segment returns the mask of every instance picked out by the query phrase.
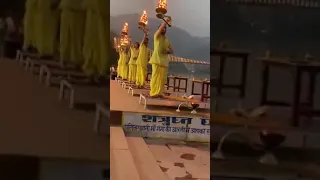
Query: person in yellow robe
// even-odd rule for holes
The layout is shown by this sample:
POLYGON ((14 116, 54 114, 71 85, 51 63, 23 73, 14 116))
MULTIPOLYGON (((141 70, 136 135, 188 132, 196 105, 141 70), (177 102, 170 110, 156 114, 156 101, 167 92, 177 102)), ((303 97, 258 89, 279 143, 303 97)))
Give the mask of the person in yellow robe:
POLYGON ((128 64, 130 56, 129 53, 129 47, 124 47, 123 53, 122 56, 122 69, 121 71, 122 79, 127 80, 128 80, 128 71, 129 69, 128 64))
POLYGON ((155 33, 154 36, 154 50, 149 62, 152 66, 152 72, 150 86, 150 96, 153 97, 161 97, 163 92, 167 77, 169 61, 168 56, 168 54, 172 54, 173 52, 172 48, 169 41, 166 37, 166 24, 167 23, 163 22, 155 33))
POLYGON ((123 66, 124 60, 123 62, 124 52, 125 51, 124 47, 120 47, 117 52, 119 53, 118 65, 117 69, 117 73, 118 77, 122 78, 123 74, 122 71, 123 73, 123 66))
POLYGON ((134 43, 130 48, 130 59, 128 65, 129 63, 129 73, 128 78, 129 82, 135 83, 136 79, 137 64, 136 63, 139 52, 139 46, 140 46, 138 42, 134 43))
POLYGON ((139 52, 139 53, 136 64, 137 64, 136 84, 139 87, 137 88, 142 88, 145 84, 147 72, 147 67, 149 54, 148 43, 149 38, 145 35, 140 45, 139 52))
POLYGON ((122 68, 123 60, 122 62, 123 58, 123 50, 121 47, 117 49, 117 51, 119 55, 118 63, 117 70, 117 77, 123 78, 122 77, 122 68))
POLYGON ((60 54, 60 63, 64 65, 71 64, 78 69, 80 69, 84 62, 83 55, 83 45, 84 41, 83 41, 85 33, 86 13, 86 9, 81 1, 75 0, 61 0, 59 6, 60 11, 61 9, 60 20, 60 39, 59 37, 60 46, 59 50, 60 54))

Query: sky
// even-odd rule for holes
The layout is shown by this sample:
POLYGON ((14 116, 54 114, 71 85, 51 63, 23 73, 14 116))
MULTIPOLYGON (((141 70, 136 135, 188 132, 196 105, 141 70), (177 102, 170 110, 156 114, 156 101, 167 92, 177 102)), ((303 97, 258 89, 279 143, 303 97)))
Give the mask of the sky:
MULTIPOLYGON (((167 0, 168 4, 168 11, 167 15, 170 15, 172 18, 172 22, 173 26, 176 26, 185 30, 193 36, 204 37, 210 37, 210 0, 167 0)), ((142 13, 143 10, 147 10, 149 18, 155 17, 155 10, 158 0, 110 0, 110 8, 111 16, 114 16, 123 14, 142 13)))

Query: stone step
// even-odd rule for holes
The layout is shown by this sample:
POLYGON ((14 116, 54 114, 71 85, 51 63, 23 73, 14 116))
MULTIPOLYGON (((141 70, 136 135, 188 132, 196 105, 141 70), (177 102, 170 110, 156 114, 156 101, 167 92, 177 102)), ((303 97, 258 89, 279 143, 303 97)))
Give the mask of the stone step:
POLYGON ((110 144, 111 148, 110 153, 110 179, 117 180, 140 180, 140 177, 135 165, 131 152, 128 147, 127 141, 125 137, 124 133, 121 127, 110 127, 110 144))
POLYGON ((139 137, 127 137, 128 144, 130 149, 133 156, 134 161, 140 176, 140 180, 168 180, 167 176, 163 173, 161 169, 153 155, 143 138, 139 137))

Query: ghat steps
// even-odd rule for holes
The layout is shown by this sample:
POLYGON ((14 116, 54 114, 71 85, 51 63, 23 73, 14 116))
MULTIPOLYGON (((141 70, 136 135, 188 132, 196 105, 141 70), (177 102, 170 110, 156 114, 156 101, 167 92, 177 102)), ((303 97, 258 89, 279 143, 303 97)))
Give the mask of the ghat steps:
POLYGON ((148 139, 144 139, 141 137, 126 137, 122 127, 110 127, 110 138, 111 148, 110 153, 111 175, 111 179, 122 180, 128 179, 137 180, 173 180, 177 179, 186 180, 190 179, 201 180, 209 180, 209 171, 210 163, 209 156, 209 151, 202 150, 194 147, 189 147, 185 145, 168 145, 169 140, 148 139))

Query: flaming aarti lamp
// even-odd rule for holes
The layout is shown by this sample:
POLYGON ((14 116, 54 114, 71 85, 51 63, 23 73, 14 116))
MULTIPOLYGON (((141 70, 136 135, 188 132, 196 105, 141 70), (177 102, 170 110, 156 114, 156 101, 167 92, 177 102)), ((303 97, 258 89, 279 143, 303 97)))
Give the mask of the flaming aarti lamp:
POLYGON ((148 16, 146 11, 144 10, 142 15, 138 23, 139 25, 139 29, 141 29, 144 33, 144 34, 148 35, 149 30, 147 26, 148 22, 148 16))
POLYGON ((159 0, 158 2, 158 6, 156 8, 157 18, 162 19, 170 28, 171 26, 171 20, 172 22, 171 16, 168 16, 166 15, 167 11, 167 0, 159 0))
POLYGON ((129 31, 128 23, 126 22, 123 27, 122 31, 122 35, 128 35, 128 29, 129 31))
POLYGON ((120 43, 121 47, 125 47, 129 46, 130 42, 130 37, 127 35, 123 35, 121 39, 120 38, 120 43))

